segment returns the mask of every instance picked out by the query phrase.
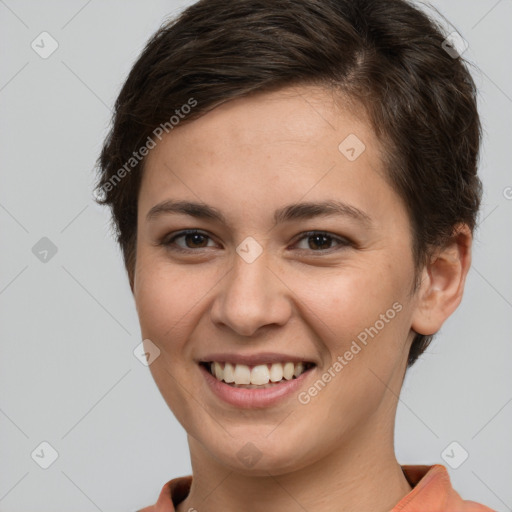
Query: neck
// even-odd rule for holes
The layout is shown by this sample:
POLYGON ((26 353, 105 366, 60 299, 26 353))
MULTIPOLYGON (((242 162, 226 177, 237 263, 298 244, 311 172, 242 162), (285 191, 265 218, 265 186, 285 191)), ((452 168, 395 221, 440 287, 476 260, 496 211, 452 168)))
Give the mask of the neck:
POLYGON ((278 474, 268 472, 264 475, 254 476, 241 474, 219 465, 210 458, 205 457, 198 442, 189 437, 192 458, 193 480, 189 495, 177 508, 177 512, 193 510, 215 512, 231 512, 239 510, 246 512, 260 512, 270 510, 279 510, 283 512, 302 510, 314 510, 318 512, 360 512, 365 509, 374 512, 389 512, 411 489, 395 457, 392 438, 386 445, 380 436, 368 437, 365 432, 360 432, 355 439, 309 464, 294 471, 278 474), (382 446, 388 446, 389 450, 383 450, 382 446))

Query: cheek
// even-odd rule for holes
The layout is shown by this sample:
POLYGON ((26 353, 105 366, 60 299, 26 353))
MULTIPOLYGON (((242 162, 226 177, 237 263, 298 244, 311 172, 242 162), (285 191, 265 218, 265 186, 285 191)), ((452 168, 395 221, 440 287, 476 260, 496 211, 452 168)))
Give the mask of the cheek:
POLYGON ((298 304, 303 303, 311 312, 308 316, 312 313, 330 329, 332 336, 337 336, 341 339, 356 335, 365 328, 371 326, 378 320, 380 315, 391 309, 389 316, 393 316, 396 311, 392 309, 395 302, 403 303, 405 299, 406 282, 398 275, 395 269, 374 263, 373 265, 354 266, 335 269, 332 272, 295 276, 293 290, 299 299, 298 304))
POLYGON ((324 396, 327 401, 328 394, 346 412, 345 407, 363 405, 358 400, 366 401, 370 409, 382 398, 383 386, 376 376, 387 382, 404 358, 411 321, 410 278, 405 265, 375 264, 333 270, 330 276, 301 278, 296 280, 297 285, 294 289, 298 298, 297 304, 305 305, 300 314, 307 318, 311 328, 320 338, 318 345, 324 352, 324 364, 323 371, 335 376, 328 392, 324 396))
POLYGON ((134 296, 143 336, 152 339, 159 345, 165 345, 171 340, 180 339, 187 332, 187 326, 194 322, 201 307, 201 300, 205 298, 207 287, 203 273, 184 270, 176 265, 172 266, 159 258, 146 255, 143 250, 137 263, 135 280, 136 284, 134 296))

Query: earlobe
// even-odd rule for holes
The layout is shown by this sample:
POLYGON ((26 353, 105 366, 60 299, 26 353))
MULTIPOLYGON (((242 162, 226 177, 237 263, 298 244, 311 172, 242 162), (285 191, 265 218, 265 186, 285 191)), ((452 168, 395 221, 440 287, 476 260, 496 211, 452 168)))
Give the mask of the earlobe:
POLYGON ((415 332, 425 335, 431 335, 436 333, 447 319, 455 310, 461 302, 466 278, 471 264, 471 252, 472 236, 471 231, 466 224, 459 224, 449 242, 443 247, 436 250, 432 256, 429 263, 423 270, 421 283, 417 292, 417 302, 411 327, 415 332))

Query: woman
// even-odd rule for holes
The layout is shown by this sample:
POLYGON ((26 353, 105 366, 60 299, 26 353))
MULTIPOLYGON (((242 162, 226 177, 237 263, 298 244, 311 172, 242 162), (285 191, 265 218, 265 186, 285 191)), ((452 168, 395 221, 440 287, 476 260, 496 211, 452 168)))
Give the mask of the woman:
POLYGON ((396 459, 393 441, 396 408, 404 375, 460 302, 471 261, 472 236, 482 191, 476 172, 481 133, 474 84, 457 50, 460 39, 447 39, 426 15, 402 0, 202 0, 154 34, 131 71, 118 98, 112 129, 100 156, 99 202, 110 205, 140 321, 146 359, 161 394, 188 434, 193 476, 172 479, 163 486, 157 503, 142 512, 310 510, 323 511, 490 511, 486 506, 463 500, 453 488, 445 466, 400 466, 396 459))

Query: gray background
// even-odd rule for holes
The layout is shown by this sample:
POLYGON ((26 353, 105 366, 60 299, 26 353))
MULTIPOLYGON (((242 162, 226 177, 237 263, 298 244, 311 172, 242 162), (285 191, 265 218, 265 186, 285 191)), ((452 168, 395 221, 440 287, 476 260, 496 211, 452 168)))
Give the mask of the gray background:
MULTIPOLYGON (((171 478, 191 473, 185 434, 163 401, 147 367, 134 357, 133 350, 141 341, 136 312, 119 253, 109 230, 109 215, 92 201, 93 166, 109 124, 111 108, 122 83, 143 45, 164 19, 192 2, 96 0, 52 1, 0 0, 0 132, 1 156, 0 221, 2 242, 0 254, 0 511, 132 511, 155 502, 162 485, 171 478), (58 459, 47 469, 42 469, 30 455, 45 440, 58 452, 58 459), (30 46, 42 31, 48 31, 60 47, 44 60, 30 46), (59 251, 42 263, 31 250, 42 237, 48 237, 59 251)), ((474 244, 474 260, 462 305, 445 325, 432 346, 407 376, 398 410, 396 436, 397 456, 401 464, 446 463, 440 454, 455 440, 470 454, 458 470, 448 467, 455 489, 463 496, 502 511, 512 510, 512 394, 511 359, 512 296, 511 281, 512 175, 509 166, 512 104, 511 38, 512 0, 453 0, 433 3, 470 44, 464 56, 479 67, 473 73, 480 91, 480 106, 485 135, 481 160, 481 174, 485 188, 481 222, 474 244)))

